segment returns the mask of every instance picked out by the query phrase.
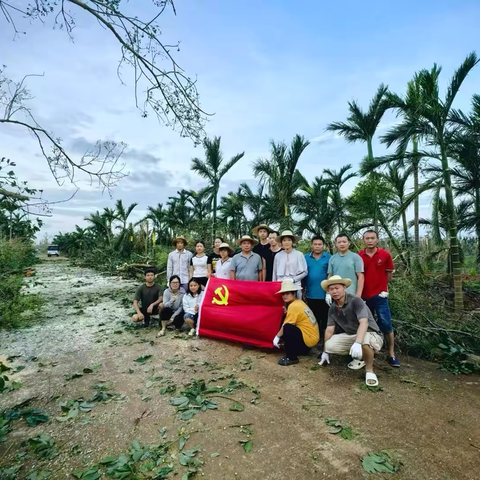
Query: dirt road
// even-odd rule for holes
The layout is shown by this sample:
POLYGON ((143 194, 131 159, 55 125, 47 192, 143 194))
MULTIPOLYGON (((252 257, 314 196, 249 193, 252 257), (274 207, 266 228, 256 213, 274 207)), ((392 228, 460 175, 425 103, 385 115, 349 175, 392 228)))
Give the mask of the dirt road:
MULTIPOLYGON (((44 293, 47 301, 38 323, 28 329, 0 334, 1 361, 10 367, 9 377, 22 384, 20 389, 0 395, 2 408, 31 408, 41 409, 50 416, 49 422, 30 427, 23 419, 11 419, 5 443, 0 443, 0 463, 3 467, 21 465, 16 478, 26 478, 31 471, 49 471, 51 479, 68 479, 75 470, 85 471, 106 457, 118 457, 123 451, 131 461, 128 468, 143 472, 116 478, 190 478, 195 475, 210 479, 277 480, 386 478, 412 480, 475 480, 480 469, 480 380, 477 376, 457 377, 439 370, 438 366, 403 356, 401 369, 390 369, 382 355, 376 362, 382 391, 374 392, 362 389, 363 373, 348 371, 342 358, 329 367, 318 369, 315 357, 303 358, 300 364, 289 367, 277 366, 279 354, 244 350, 241 346, 168 332, 166 337, 157 337, 158 328, 134 329, 128 323, 135 284, 131 281, 102 276, 94 271, 69 266, 68 262, 51 261, 39 266, 31 290, 44 293), (185 384, 201 378, 209 387, 220 385, 218 392, 202 393, 197 399, 203 405, 217 403, 217 409, 187 408, 194 416, 189 420, 171 404, 171 397, 180 397, 185 384), (388 450, 398 471, 392 474, 369 474, 363 469, 361 460, 366 454, 388 450), (21 442, 45 433, 54 440, 58 452, 43 460, 32 444, 21 447, 21 442), (155 464, 146 452, 137 463, 133 462, 135 447, 129 457, 133 439, 142 444, 162 444, 162 458, 155 464), (60 408, 60 402, 92 400, 81 410, 71 403, 60 408), (326 424, 328 418, 335 418, 344 430, 334 427, 326 424)), ((77 472, 77 478, 91 479, 112 477, 88 476, 77 472)))

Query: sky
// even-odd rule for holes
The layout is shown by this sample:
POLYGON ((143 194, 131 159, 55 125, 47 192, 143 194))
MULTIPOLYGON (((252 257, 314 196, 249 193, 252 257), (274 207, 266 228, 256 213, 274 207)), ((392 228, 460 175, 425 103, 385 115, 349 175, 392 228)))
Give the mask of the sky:
MULTIPOLYGON (((245 151, 245 157, 223 178, 220 196, 236 190, 240 183, 257 184, 251 171, 254 160, 268 157, 270 140, 290 142, 297 132, 312 142, 301 157, 298 167, 308 180, 321 175, 324 168, 338 169, 349 162, 356 168, 367 152, 364 144, 348 144, 345 140, 324 131, 329 122, 346 120, 348 100, 356 100, 365 109, 381 82, 387 84, 393 92, 403 93, 414 72, 438 64, 442 67, 442 89, 468 53, 480 46, 480 2, 474 0, 370 1, 345 0, 340 2, 270 0, 237 2, 217 0, 187 1, 176 0, 176 16, 169 12, 160 17, 163 40, 168 43, 182 42, 174 57, 190 77, 197 77, 202 109, 211 114, 206 130, 208 136, 221 136, 225 159, 245 151)), ((17 29, 27 32, 16 36, 4 17, 0 15, 0 65, 6 65, 5 75, 18 82, 27 74, 44 74, 27 80, 33 97, 29 105, 38 122, 61 139, 68 152, 77 160, 100 139, 124 142, 128 145, 122 158, 127 176, 109 194, 79 178, 79 190, 69 202, 54 204, 51 218, 45 218, 41 234, 53 235, 87 225, 83 218, 120 200, 126 204, 139 203, 130 219, 137 221, 145 215, 148 207, 163 203, 183 188, 199 190, 206 182, 190 171, 191 158, 203 158, 203 149, 159 123, 153 116, 144 119, 135 105, 132 71, 125 67, 122 71, 123 85, 116 73, 121 50, 115 39, 87 15, 71 6, 77 22, 72 41, 64 31, 53 28, 53 16, 43 23, 18 20, 17 29)), ((53 202, 69 198, 77 188, 71 184, 57 185, 32 136, 20 127, 0 125, 0 155, 16 162, 18 176, 33 188, 43 189, 45 198, 53 202)), ((480 65, 467 77, 454 106, 468 112, 472 95, 480 90, 480 65)), ((124 4, 130 13, 144 19, 152 17, 156 10, 151 0, 137 0, 124 4)), ((395 123, 395 116, 387 113, 379 129, 379 135, 395 123)), ((421 216, 430 215, 430 196, 421 197, 421 216)), ((358 182, 358 177, 345 184, 344 193, 349 194, 358 182)), ((381 156, 386 149, 376 140, 373 153, 381 156)), ((25 5, 27 0, 14 0, 12 4, 25 5)))

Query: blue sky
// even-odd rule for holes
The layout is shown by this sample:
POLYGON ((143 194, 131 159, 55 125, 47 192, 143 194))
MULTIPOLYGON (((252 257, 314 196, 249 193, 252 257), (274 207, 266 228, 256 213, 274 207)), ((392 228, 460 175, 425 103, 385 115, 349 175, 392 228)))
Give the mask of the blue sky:
MULTIPOLYGON (((443 67, 443 86, 466 55, 480 45, 480 3, 476 1, 401 1, 337 2, 269 0, 237 2, 205 0, 196 2, 176 1, 177 17, 167 13, 160 21, 166 43, 181 40, 181 49, 176 58, 189 75, 197 75, 202 107, 213 114, 207 126, 208 136, 221 135, 225 158, 245 150, 245 156, 222 182, 221 195, 235 189, 243 181, 254 182, 250 166, 257 158, 267 156, 269 139, 290 141, 296 132, 313 141, 300 160, 299 167, 308 179, 321 174, 323 168, 338 168, 349 162, 356 166, 365 154, 364 144, 351 145, 325 132, 327 123, 347 118, 347 100, 356 99, 365 108, 381 82, 401 94, 416 70, 431 67, 435 61, 443 67)), ((135 108, 131 72, 124 68, 122 86, 116 75, 119 47, 112 37, 84 14, 78 14, 73 43, 64 32, 52 29, 52 18, 45 23, 19 24, 28 33, 15 39, 4 18, 0 16, 0 64, 7 65, 6 74, 16 81, 28 73, 45 73, 44 77, 30 79, 29 86, 35 98, 31 103, 33 112, 42 125, 63 139, 64 144, 74 156, 80 157, 84 148, 99 139, 123 141, 129 145, 124 160, 131 175, 112 191, 113 198, 83 182, 78 185, 82 188, 70 202, 55 206, 52 218, 46 219, 43 231, 49 234, 72 229, 77 224, 85 226, 83 217, 120 199, 126 203, 139 202, 132 220, 141 218, 149 205, 163 203, 180 188, 200 189, 205 183, 188 170, 192 156, 203 157, 203 150, 160 124, 152 117, 143 119, 135 108)), ((20 175, 34 187, 44 189, 46 198, 53 200, 69 197, 75 188, 70 184, 57 187, 31 136, 15 127, 0 128, 0 155, 16 161, 20 175)), ((480 71, 478 66, 467 79, 457 99, 456 107, 468 110, 471 95, 479 91, 480 71)), ((128 10, 145 19, 156 11, 149 0, 127 3, 128 10)), ((381 131, 391 126, 396 119, 388 114, 381 125, 381 131)), ((428 216, 429 198, 422 198, 422 214, 428 216)), ((353 189, 357 180, 352 180, 345 186, 345 194, 353 189)), ((383 146, 376 144, 374 153, 383 154, 383 146)))

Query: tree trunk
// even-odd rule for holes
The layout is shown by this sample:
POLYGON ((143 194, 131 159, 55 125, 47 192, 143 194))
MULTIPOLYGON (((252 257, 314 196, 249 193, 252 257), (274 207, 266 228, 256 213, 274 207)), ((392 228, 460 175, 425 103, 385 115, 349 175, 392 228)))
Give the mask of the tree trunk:
MULTIPOLYGON (((373 208, 373 226, 375 231, 378 237, 378 219, 379 215, 378 208, 378 201, 376 189, 376 184, 374 181, 373 184, 374 186, 372 194, 374 203, 373 208)), ((367 139, 368 158, 371 163, 374 158, 373 154, 372 139, 367 139)), ((375 174, 373 171, 370 176, 374 178, 375 174)))
POLYGON ((217 198, 219 187, 219 185, 216 185, 214 190, 213 207, 213 224, 212 241, 217 234, 216 230, 217 218, 217 198))
POLYGON ((476 224, 477 246, 477 254, 476 258, 477 266, 477 271, 480 271, 480 188, 476 188, 475 191, 475 206, 476 224))
POLYGON ((450 236, 450 247, 453 276, 454 290, 454 308, 460 310, 464 308, 464 303, 462 286, 460 253, 457 234, 455 210, 448 159, 446 154, 444 145, 441 145, 442 165, 446 200, 448 219, 448 229, 450 236))
MULTIPOLYGON (((414 259, 413 264, 416 269, 421 272, 422 268, 420 258, 420 245, 419 222, 419 198, 417 195, 414 200, 414 259)), ((419 167, 420 159, 418 155, 418 140, 415 135, 413 138, 413 155, 414 155, 412 164, 413 166, 414 193, 416 194, 419 189, 419 167)))
MULTIPOLYGON (((404 235, 404 241, 406 252, 406 259, 408 268, 412 267, 411 266, 410 263, 410 247, 409 249, 410 244, 408 230, 408 226, 407 222, 406 213, 404 210, 402 213, 402 220, 404 235)), ((402 202, 403 204, 403 200, 402 198, 402 202)))

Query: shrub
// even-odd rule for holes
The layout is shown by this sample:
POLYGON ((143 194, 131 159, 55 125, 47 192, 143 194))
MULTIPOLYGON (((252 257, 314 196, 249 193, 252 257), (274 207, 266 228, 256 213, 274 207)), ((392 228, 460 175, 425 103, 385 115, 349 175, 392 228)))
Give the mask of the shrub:
POLYGON ((36 260, 34 247, 32 242, 21 240, 0 240, 0 328, 8 328, 20 326, 26 319, 24 312, 38 310, 43 303, 42 298, 39 294, 32 295, 28 294, 26 295, 21 292, 23 284, 23 269, 34 264, 36 260))

